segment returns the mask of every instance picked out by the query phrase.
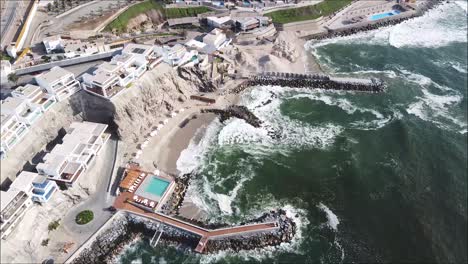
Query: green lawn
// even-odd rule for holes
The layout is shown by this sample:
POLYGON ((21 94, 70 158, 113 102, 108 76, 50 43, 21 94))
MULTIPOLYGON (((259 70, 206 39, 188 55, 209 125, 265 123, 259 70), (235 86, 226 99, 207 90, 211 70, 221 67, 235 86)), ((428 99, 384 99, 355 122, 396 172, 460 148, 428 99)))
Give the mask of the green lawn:
POLYGON ((141 14, 151 10, 156 9, 160 10, 164 14, 166 18, 178 18, 192 16, 197 16, 198 14, 205 13, 211 11, 209 8, 205 7, 179 8, 175 8, 165 9, 160 1, 152 0, 147 0, 147 1, 134 5, 129 8, 121 14, 114 20, 106 26, 105 31, 111 31, 114 29, 118 32, 126 32, 126 25, 128 24, 129 20, 141 14))
POLYGON ((337 11, 343 7, 351 3, 353 0, 327 0, 315 5, 283 10, 280 10, 265 14, 265 16, 272 18, 272 22, 282 24, 288 23, 316 19, 322 16, 326 16, 331 14, 337 11))
POLYGON ((94 217, 94 215, 92 211, 88 210, 83 210, 85 211, 81 211, 76 217, 75 220, 78 225, 83 225, 88 223, 92 221, 94 217))
POLYGON ((181 8, 169 8, 165 9, 165 15, 166 19, 176 18, 189 17, 195 17, 196 15, 212 11, 207 7, 201 6, 201 7, 181 8))
POLYGON ((114 20, 106 26, 105 31, 112 31, 112 29, 116 29, 119 32, 125 32, 126 28, 126 24, 127 25, 129 20, 145 12, 155 9, 163 9, 163 6, 161 4, 154 0, 147 0, 147 1, 137 4, 134 5, 127 9, 126 11, 121 14, 114 20))

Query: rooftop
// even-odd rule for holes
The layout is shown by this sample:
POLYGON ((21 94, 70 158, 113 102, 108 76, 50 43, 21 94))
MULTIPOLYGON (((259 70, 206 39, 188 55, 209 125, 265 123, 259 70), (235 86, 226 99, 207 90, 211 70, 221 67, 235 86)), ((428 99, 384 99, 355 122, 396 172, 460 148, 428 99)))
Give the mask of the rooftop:
POLYGON ((1 104, 1 110, 3 111, 8 110, 6 111, 10 110, 14 111, 15 110, 24 103, 24 100, 19 98, 13 97, 7 97, 1 104))
POLYGON ((42 90, 39 86, 30 84, 26 84, 25 86, 21 86, 15 89, 14 92, 21 94, 27 97, 28 97, 33 94, 39 91, 43 91, 42 90))
POLYGON ((16 190, 21 191, 28 192, 32 185, 32 183, 34 179, 37 175, 37 173, 30 172, 26 171, 22 171, 13 182, 10 186, 10 190, 16 190))
POLYGON ((52 83, 68 75, 72 74, 72 73, 60 67, 56 66, 55 66, 48 71, 40 75, 35 77, 37 79, 41 79, 46 82, 48 83, 52 83))
POLYGON ((128 43, 124 48, 122 51, 123 54, 132 54, 148 56, 153 50, 153 46, 147 45, 142 44, 128 43))
POLYGON ((59 41, 61 40, 61 36, 59 35, 53 35, 55 36, 51 36, 43 38, 43 42, 59 41))
POLYGON ((219 17, 215 17, 211 16, 213 17, 207 17, 207 19, 219 24, 222 24, 227 22, 231 20, 231 17, 229 16, 219 17))

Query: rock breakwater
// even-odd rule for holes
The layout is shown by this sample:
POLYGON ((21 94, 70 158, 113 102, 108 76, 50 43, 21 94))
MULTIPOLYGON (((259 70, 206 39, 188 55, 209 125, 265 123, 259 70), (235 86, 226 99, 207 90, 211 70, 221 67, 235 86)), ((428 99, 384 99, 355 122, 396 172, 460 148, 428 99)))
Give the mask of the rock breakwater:
POLYGON ((262 125, 262 121, 251 112, 248 108, 244 106, 232 105, 223 110, 224 109, 205 109, 200 112, 205 113, 213 113, 219 115, 221 123, 232 117, 234 117, 245 120, 246 122, 254 127, 258 128, 262 125))

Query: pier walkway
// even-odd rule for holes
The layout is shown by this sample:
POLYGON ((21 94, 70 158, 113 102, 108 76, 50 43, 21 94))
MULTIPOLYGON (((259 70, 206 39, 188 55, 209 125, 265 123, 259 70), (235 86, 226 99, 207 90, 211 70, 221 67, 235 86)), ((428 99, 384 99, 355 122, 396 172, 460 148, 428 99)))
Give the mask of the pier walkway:
POLYGON ((187 222, 160 213, 154 212, 141 206, 138 206, 132 202, 127 200, 132 198, 133 194, 125 192, 118 196, 114 204, 115 208, 158 221, 167 225, 201 236, 201 240, 195 250, 197 253, 202 253, 209 239, 227 237, 251 233, 264 232, 271 231, 279 229, 279 226, 277 222, 272 222, 253 224, 231 227, 221 228, 212 230, 203 228, 187 222))

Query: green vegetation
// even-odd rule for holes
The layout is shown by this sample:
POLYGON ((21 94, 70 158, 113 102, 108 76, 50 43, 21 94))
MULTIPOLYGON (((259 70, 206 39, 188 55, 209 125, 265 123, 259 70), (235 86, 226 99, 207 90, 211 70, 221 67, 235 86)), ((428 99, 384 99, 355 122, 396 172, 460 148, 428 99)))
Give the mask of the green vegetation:
POLYGON ((10 73, 7 77, 10 82, 15 83, 16 86, 19 79, 19 77, 14 73, 10 73))
POLYGON ((9 56, 9 55, 2 52, 0 52, 0 60, 6 60, 11 61, 12 59, 13 58, 9 56))
POLYGON ((130 19, 131 19, 143 13, 153 10, 160 10, 163 15, 167 18, 178 18, 192 16, 197 16, 198 14, 205 13, 210 11, 210 9, 206 7, 178 8, 173 8, 165 9, 161 4, 161 3, 155 0, 147 0, 141 3, 133 5, 121 14, 114 20, 106 26, 105 31, 115 31, 119 33, 126 31, 126 27, 130 19))
POLYGON ((161 10, 163 9, 162 5, 154 0, 147 0, 147 1, 134 5, 129 8, 121 14, 114 20, 106 26, 105 30, 108 31, 116 30, 118 32, 125 32, 126 26, 128 24, 129 20, 141 14, 154 9, 157 10, 161 10))
POLYGON ((49 240, 50 239, 44 239, 43 241, 42 239, 41 245, 44 246, 48 246, 49 240))
POLYGON ((92 211, 90 210, 85 210, 81 212, 76 216, 75 220, 77 224, 82 225, 86 224, 92 221, 94 217, 94 215, 92 211))
POLYGON ((212 11, 209 8, 202 6, 199 7, 181 8, 169 8, 165 9, 165 15, 166 19, 176 18, 189 17, 195 17, 196 15, 212 11))
POLYGON ((49 223, 48 228, 49 231, 52 231, 56 229, 60 226, 60 219, 53 221, 49 223))
POLYGON ((327 16, 339 10, 353 1, 351 0, 326 0, 319 3, 319 4, 297 8, 290 9, 280 10, 265 14, 267 16, 271 18, 274 23, 282 24, 295 22, 316 19, 322 16, 327 16))

